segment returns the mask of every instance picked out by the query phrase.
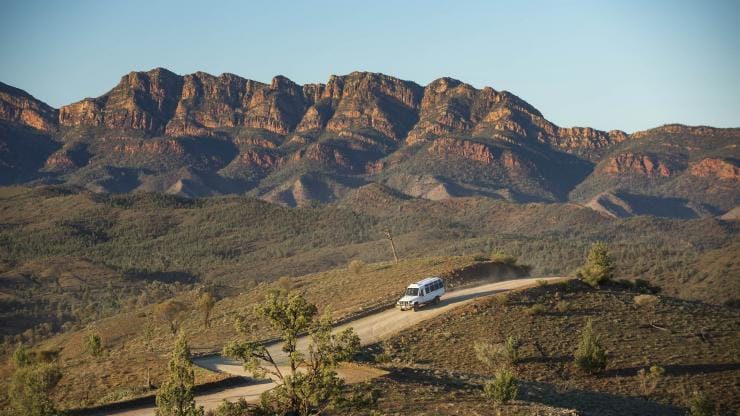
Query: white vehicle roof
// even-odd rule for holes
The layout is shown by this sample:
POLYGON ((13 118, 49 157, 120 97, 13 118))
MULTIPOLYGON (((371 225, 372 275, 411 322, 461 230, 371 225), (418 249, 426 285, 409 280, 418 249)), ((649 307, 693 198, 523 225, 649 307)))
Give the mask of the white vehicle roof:
POLYGON ((409 285, 408 287, 413 288, 418 288, 423 286, 427 284, 438 280, 443 280, 439 277, 428 277, 420 281, 409 285))

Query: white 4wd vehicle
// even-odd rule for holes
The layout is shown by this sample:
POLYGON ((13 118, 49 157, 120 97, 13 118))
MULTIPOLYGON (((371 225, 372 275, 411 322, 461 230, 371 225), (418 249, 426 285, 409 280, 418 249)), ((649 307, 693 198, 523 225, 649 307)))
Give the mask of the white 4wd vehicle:
POLYGON ((438 277, 429 277, 408 286, 401 299, 397 302, 396 306, 403 310, 413 309, 415 312, 419 306, 431 303, 435 304, 439 302, 441 297, 445 292, 444 281, 438 277))

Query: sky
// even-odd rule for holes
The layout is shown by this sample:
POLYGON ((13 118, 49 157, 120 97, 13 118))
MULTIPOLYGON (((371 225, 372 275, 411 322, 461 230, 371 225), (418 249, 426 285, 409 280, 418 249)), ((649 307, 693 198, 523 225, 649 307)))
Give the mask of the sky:
POLYGON ((55 107, 107 92, 129 71, 164 67, 182 75, 201 70, 215 75, 228 72, 267 83, 274 75, 283 75, 299 83, 325 82, 331 74, 345 74, 356 70, 380 72, 424 85, 439 77, 450 76, 480 88, 486 86, 513 92, 540 110, 550 120, 561 126, 589 126, 605 130, 618 129, 631 132, 670 123, 740 128, 740 0, 571 1, 567 0, 497 1, 322 1, 178 1, 132 0, 120 1, 0 0, 0 81, 25 90, 55 107))

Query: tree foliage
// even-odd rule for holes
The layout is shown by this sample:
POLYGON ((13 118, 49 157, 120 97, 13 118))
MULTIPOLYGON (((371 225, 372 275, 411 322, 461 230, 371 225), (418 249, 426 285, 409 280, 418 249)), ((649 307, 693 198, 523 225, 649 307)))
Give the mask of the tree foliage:
MULTIPOLYGON (((256 341, 233 340, 224 349, 224 355, 244 361, 244 367, 256 377, 270 376, 278 386, 262 394, 261 404, 255 408, 255 412, 266 414, 291 414, 306 415, 319 413, 334 404, 340 396, 343 381, 335 371, 339 363, 350 359, 359 348, 359 338, 351 328, 333 335, 329 313, 318 319, 316 306, 307 302, 305 298, 296 292, 272 291, 264 302, 255 308, 257 315, 265 319, 282 337, 282 351, 275 351, 256 341), (307 347, 299 348, 299 337, 304 333, 308 333, 311 341, 307 347), (288 370, 283 369, 286 363, 288 370)), ((238 321, 237 328, 242 336, 247 336, 250 328, 244 321, 238 321)))
POLYGON ((599 335, 594 333, 592 320, 589 318, 584 327, 581 340, 575 354, 575 364, 582 370, 588 373, 593 374, 602 372, 606 367, 607 360, 605 351, 601 344, 599 335))
POLYGON ((49 416, 59 414, 55 407, 54 402, 50 399, 50 394, 61 378, 61 373, 55 363, 39 362, 34 362, 23 346, 19 345, 13 355, 13 361, 15 368, 8 390, 11 414, 21 416, 49 416))
POLYGON ((169 363, 169 378, 160 388, 156 397, 156 416, 203 416, 204 412, 203 407, 196 407, 193 390, 194 386, 194 371, 190 357, 190 350, 184 333, 181 332, 176 340, 169 363))
POLYGON ((155 311, 160 320, 169 325, 171 331, 173 335, 176 334, 179 327, 179 321, 181 314, 188 308, 185 304, 179 301, 171 299, 157 305, 155 311))
POLYGON ((209 292, 205 292, 198 298, 197 305, 198 309, 203 313, 204 325, 206 328, 210 327, 210 316, 213 309, 216 303, 216 298, 209 292))
POLYGON ((597 242, 592 245, 589 251, 586 263, 579 271, 579 275, 585 282, 594 287, 596 287, 602 283, 612 279, 614 277, 615 265, 614 261, 609 254, 607 245, 602 242, 597 242))

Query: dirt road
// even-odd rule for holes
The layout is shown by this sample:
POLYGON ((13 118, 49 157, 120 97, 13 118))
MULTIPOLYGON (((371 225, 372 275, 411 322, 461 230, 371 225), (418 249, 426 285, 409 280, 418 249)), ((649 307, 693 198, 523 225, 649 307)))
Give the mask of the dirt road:
MULTIPOLYGON (((351 326, 360 338, 363 345, 373 344, 422 322, 481 297, 492 295, 499 292, 531 286, 538 280, 557 280, 561 277, 551 277, 549 278, 534 278, 510 280, 461 289, 446 294, 438 305, 423 308, 416 312, 410 311, 403 312, 396 309, 387 310, 338 326, 334 331, 340 331, 351 326)), ((234 401, 241 397, 249 401, 256 401, 261 393, 273 387, 274 383, 267 381, 231 388, 198 396, 196 400, 198 405, 204 406, 206 410, 215 408, 224 400, 234 401)), ((249 376, 240 363, 221 356, 210 356, 193 359, 195 364, 208 369, 238 375, 249 376)), ((356 365, 348 365, 339 370, 340 375, 349 383, 359 382, 382 375, 382 371, 368 367, 356 365)), ((154 408, 148 407, 105 413, 126 416, 147 416, 154 415, 154 408)), ((273 357, 280 363, 284 363, 286 358, 279 345, 268 347, 273 357)), ((298 349, 305 349, 310 341, 306 336, 298 340, 298 349)))

